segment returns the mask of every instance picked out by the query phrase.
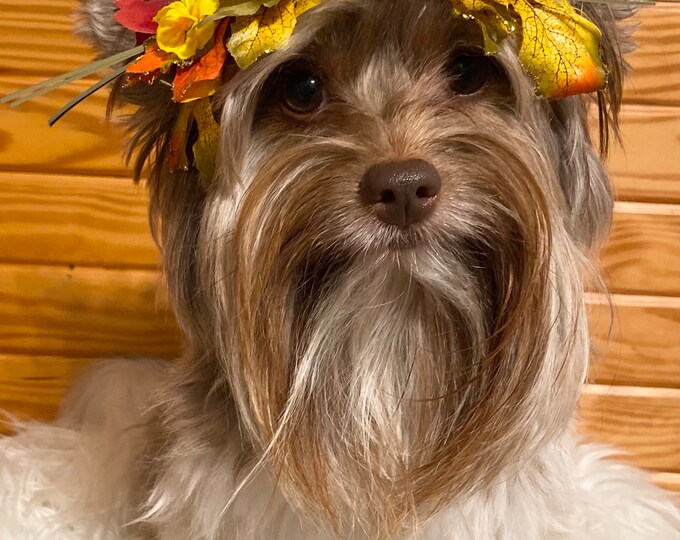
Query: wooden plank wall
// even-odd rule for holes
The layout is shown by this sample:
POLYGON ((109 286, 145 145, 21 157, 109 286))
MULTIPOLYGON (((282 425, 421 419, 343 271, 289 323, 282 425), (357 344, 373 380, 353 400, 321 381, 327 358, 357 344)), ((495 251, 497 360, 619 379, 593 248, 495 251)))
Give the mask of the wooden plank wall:
MULTIPOLYGON (((147 228, 145 191, 131 183, 129 171, 121 159, 123 144, 120 131, 102 121, 106 96, 94 96, 50 130, 45 119, 80 88, 83 84, 46 95, 17 109, 2 108, 0 127, 0 407, 19 415, 49 420, 69 382, 95 358, 114 355, 150 355, 171 359, 179 349, 179 336, 159 292, 156 251, 147 228)), ((593 296, 591 316, 596 358, 581 406, 581 430, 590 439, 613 443, 631 452, 629 461, 652 470, 660 484, 680 491, 680 291, 680 6, 663 6, 645 10, 637 17, 639 50, 630 59, 635 72, 626 86, 626 101, 621 116, 624 149, 613 150, 610 166, 618 198, 613 234, 602 256, 602 268, 613 294, 616 317, 611 325, 608 300, 593 296)), ((0 0, 0 95, 80 65, 92 56, 88 48, 71 35, 73 0, 0 0)))

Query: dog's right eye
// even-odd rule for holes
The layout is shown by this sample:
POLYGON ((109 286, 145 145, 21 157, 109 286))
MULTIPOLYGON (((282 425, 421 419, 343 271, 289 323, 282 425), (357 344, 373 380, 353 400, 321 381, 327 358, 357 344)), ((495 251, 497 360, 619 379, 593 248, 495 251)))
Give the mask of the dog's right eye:
POLYGON ((316 111, 323 105, 325 98, 325 92, 322 78, 307 67, 295 67, 283 73, 280 85, 280 97, 282 105, 290 112, 297 116, 310 114, 316 111))

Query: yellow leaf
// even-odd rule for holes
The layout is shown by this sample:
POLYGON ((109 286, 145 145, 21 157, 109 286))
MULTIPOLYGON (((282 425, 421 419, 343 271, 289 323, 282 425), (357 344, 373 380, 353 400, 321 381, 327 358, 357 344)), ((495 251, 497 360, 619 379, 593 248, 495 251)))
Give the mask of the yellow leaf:
POLYGON ((269 7, 276 4, 281 0, 221 0, 218 12, 227 16, 236 16, 251 15, 255 13, 263 6, 269 7))
POLYGON ((297 18, 298 17, 308 10, 313 8, 320 4, 322 0, 297 0, 295 8, 297 18))
POLYGON ((597 26, 581 15, 565 0, 549 0, 539 3, 531 3, 525 0, 517 0, 514 7, 522 22, 522 39, 519 52, 519 58, 526 70, 535 79, 537 92, 545 97, 556 99, 582 93, 589 93, 602 89, 606 81, 606 73, 600 57, 600 45, 601 33, 597 26))
POLYGON ((503 39, 516 30, 515 15, 508 6, 513 0, 451 0, 455 14, 467 19, 472 19, 476 21, 481 29, 484 40, 484 49, 487 54, 492 54, 498 51, 498 47, 503 39))
POLYGON ((200 174, 203 181, 208 184, 212 181, 215 171, 220 135, 220 129, 214 117, 211 104, 209 98, 202 98, 197 102, 193 112, 194 117, 196 121, 198 136, 196 141, 192 148, 194 156, 194 163, 200 174))
POLYGON ((280 0, 277 4, 270 7, 263 6, 254 15, 237 17, 232 26, 232 34, 227 45, 228 49, 240 68, 244 69, 250 66, 261 56, 272 52, 283 46, 293 33, 299 15, 319 4, 321 0, 280 0))

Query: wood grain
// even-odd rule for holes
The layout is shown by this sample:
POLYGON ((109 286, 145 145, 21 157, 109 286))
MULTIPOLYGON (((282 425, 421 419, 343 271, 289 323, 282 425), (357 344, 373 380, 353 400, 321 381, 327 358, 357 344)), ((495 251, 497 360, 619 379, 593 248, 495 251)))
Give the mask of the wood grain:
POLYGON ((157 267, 159 256, 151 237, 147 223, 147 195, 144 186, 136 186, 127 178, 8 173, 0 173, 0 262, 21 263, 83 265, 109 267, 157 267))
POLYGON ((610 386, 604 385, 587 385, 584 391, 579 409, 580 417, 580 430, 595 440, 607 443, 630 453, 621 458, 635 465, 659 471, 680 472, 680 390, 655 388, 610 386))
POLYGON ((49 420, 53 419, 64 394, 72 383, 95 360, 88 358, 69 358, 54 356, 43 356, 0 354, 0 411, 10 411, 13 416, 23 419, 32 419, 49 420))
POLYGON ((680 298, 612 295, 612 307, 607 298, 599 295, 592 295, 589 299, 589 319, 594 348, 589 378, 592 383, 635 386, 671 387, 680 388, 680 298))
MULTIPOLYGON (((2 122, 0 126, 0 170, 101 175, 131 176, 122 158, 125 150, 122 130, 105 120, 107 92, 97 93, 86 100, 64 117, 51 129, 46 121, 58 108, 89 85, 82 81, 68 88, 60 89, 13 108, 6 105, 1 106, 2 122)), ((33 79, 0 78, 0 95, 5 95, 39 80, 33 79)))
MULTIPOLYGON (((86 85, 80 84, 45 96, 14 111, 3 108, 4 127, 0 131, 0 162, 5 170, 32 170, 31 165, 40 165, 44 171, 126 175, 127 171, 113 147, 122 148, 121 133, 102 122, 106 91, 90 98, 50 131, 46 125, 47 116, 86 85), (23 125, 19 139, 15 128, 23 125), (42 143, 37 153, 35 141, 42 143)), ((40 0, 17 3, 10 0, 0 0, 0 27, 5 38, 0 46, 0 95, 80 65, 91 57, 88 47, 72 35, 70 12, 77 6, 76 0, 55 0, 47 4, 40 0)), ((680 142, 680 126, 679 111, 671 107, 624 107, 622 115, 622 131, 625 150, 615 149, 609 164, 621 200, 663 201, 680 202, 680 160, 677 156, 680 142)), ((635 71, 625 94, 635 103, 680 105, 680 6, 657 6, 643 10, 635 19, 641 21, 636 37, 640 46, 630 59, 635 71)))
POLYGON ((680 295, 680 205, 664 205, 640 203, 618 203, 611 235, 601 254, 602 270, 611 291, 617 293, 645 295, 661 295, 676 296, 680 295))
POLYGON ((177 355, 179 339, 171 315, 164 306, 159 289, 157 272, 140 270, 111 270, 95 268, 83 268, 0 265, 0 352, 25 355, 50 355, 68 357, 138 356, 147 355, 172 358, 177 355))
POLYGON ((4 75, 28 75, 48 78, 76 68, 92 60, 94 55, 92 49, 73 34, 74 22, 73 13, 79 4, 78 0, 23 0, 19 2, 15 0, 0 0, 0 34, 3 38, 0 42, 0 72, 4 75))
POLYGON ((653 482, 660 487, 675 493, 675 499, 678 504, 680 504, 680 474, 676 473, 662 472, 653 474, 652 477, 653 482))
POLYGON ((607 164, 618 200, 657 202, 680 202, 680 108, 652 106, 627 105, 622 108, 620 117, 622 146, 613 144, 607 164))
MULTIPOLYGON (((117 268, 155 268, 158 256, 146 226, 146 198, 144 190, 121 178, 0 173, 0 262, 54 265, 97 266, 117 268)), ((617 315, 609 342, 610 314, 606 301, 595 302, 591 318, 591 325, 600 359, 592 373, 594 382, 629 385, 680 386, 680 366, 675 353, 680 348, 680 302, 670 298, 616 295, 617 315)), ((675 271, 680 265, 667 259, 680 251, 680 219, 676 206, 619 204, 611 243, 605 252, 605 269, 614 288, 650 292, 651 287, 674 291, 678 280, 675 271)))
POLYGON ((624 99, 630 102, 653 104, 680 105, 680 5, 658 5, 651 8, 644 8, 633 20, 639 24, 634 33, 634 39, 639 47, 628 59, 633 69, 626 85, 624 99))

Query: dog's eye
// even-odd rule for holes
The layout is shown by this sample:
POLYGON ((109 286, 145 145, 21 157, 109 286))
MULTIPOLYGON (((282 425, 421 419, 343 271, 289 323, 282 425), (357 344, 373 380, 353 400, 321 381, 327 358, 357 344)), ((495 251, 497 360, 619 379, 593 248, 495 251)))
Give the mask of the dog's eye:
POLYGON ((321 77, 309 69, 304 67, 298 67, 284 73, 280 89, 281 93, 281 102, 286 109, 296 115, 304 115, 314 112, 322 106, 325 96, 323 81, 321 77))
POLYGON ((450 77, 452 90, 458 94, 467 95, 474 94, 485 86, 489 82, 496 78, 500 75, 500 69, 494 60, 482 53, 466 51, 455 54, 449 61, 447 68, 450 77))

